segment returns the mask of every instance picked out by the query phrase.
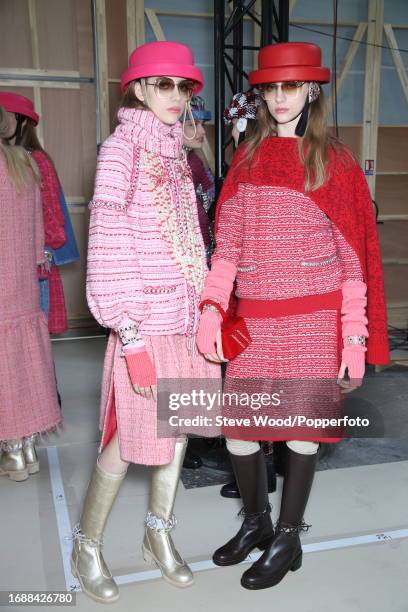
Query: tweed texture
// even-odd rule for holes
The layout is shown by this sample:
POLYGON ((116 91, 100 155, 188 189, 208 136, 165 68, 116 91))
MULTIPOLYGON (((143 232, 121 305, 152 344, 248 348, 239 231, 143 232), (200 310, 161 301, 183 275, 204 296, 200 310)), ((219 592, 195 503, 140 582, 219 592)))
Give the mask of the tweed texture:
POLYGON ((57 400, 50 340, 45 317, 40 310, 37 265, 44 262, 44 234, 39 190, 34 185, 18 194, 8 175, 4 159, 0 156, 0 204, 1 208, 0 223, 0 344, 0 440, 8 440, 50 430, 60 423, 62 419, 57 400))

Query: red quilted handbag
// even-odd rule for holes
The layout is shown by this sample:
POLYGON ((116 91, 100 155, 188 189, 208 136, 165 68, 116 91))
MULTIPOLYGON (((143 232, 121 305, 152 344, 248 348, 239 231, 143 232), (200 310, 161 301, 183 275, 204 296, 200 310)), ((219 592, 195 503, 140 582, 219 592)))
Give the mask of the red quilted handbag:
POLYGON ((222 347, 224 357, 229 360, 233 359, 241 353, 248 347, 252 340, 248 331, 244 318, 235 315, 227 316, 225 312, 219 304, 212 300, 208 299, 203 301, 199 307, 201 312, 205 304, 209 304, 216 308, 222 317, 221 329, 222 347))

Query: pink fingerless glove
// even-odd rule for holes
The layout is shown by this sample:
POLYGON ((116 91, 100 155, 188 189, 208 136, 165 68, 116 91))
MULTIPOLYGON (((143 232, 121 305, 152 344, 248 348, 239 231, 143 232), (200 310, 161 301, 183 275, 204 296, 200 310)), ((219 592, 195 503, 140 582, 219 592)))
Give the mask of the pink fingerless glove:
POLYGON ((132 384, 141 387, 148 387, 156 384, 157 380, 156 373, 154 366, 147 351, 142 348, 130 348, 123 350, 130 379, 132 384))
POLYGON ((211 310, 203 310, 201 317, 196 339, 197 346, 200 352, 204 354, 207 353, 215 353, 216 349, 216 345, 215 345, 217 333, 221 326, 221 315, 218 313, 211 310))
POLYGON ((364 376, 365 372, 365 357, 366 347, 359 345, 348 345, 343 348, 342 355, 342 363, 346 365, 348 370, 348 375, 351 380, 362 380, 364 376))

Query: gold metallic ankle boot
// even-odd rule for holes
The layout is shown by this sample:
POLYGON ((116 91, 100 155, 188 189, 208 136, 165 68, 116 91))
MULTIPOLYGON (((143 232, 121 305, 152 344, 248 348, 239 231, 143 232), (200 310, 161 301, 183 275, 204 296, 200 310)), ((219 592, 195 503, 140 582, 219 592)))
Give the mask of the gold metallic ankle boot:
POLYGON ((29 473, 24 456, 23 449, 23 444, 21 439, 2 442, 3 450, 0 457, 0 475, 8 475, 9 478, 14 481, 25 481, 28 477, 29 473))
POLYGON ((154 468, 152 478, 150 508, 145 521, 146 526, 142 549, 144 560, 149 563, 155 564, 161 571, 164 579, 174 586, 183 587, 190 586, 193 582, 193 573, 176 549, 169 533, 176 524, 176 517, 172 514, 179 480, 187 444, 187 440, 183 443, 176 443, 173 461, 169 464, 154 468))
POLYGON ((105 472, 97 463, 94 469, 88 488, 80 522, 73 530, 74 544, 71 560, 71 567, 73 575, 78 578, 83 592, 93 599, 98 602, 109 603, 117 601, 119 597, 119 590, 104 560, 101 550, 103 543, 103 534, 107 519, 126 473, 116 475, 105 472))
POLYGON ((23 452, 29 475, 34 474, 39 472, 39 460, 35 448, 35 444, 37 437, 34 433, 30 436, 23 438, 23 452))

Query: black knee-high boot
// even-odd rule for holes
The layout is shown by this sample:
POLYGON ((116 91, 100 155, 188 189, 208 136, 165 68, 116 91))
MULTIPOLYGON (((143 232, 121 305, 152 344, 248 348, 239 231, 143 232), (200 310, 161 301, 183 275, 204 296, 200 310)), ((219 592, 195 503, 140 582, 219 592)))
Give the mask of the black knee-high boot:
POLYGON ((266 466, 264 452, 260 450, 253 454, 241 456, 231 454, 230 456, 236 478, 243 502, 244 521, 238 533, 222 547, 215 551, 213 558, 214 564, 222 566, 233 565, 242 562, 252 550, 257 547, 263 550, 268 546, 274 535, 273 527, 270 514, 271 510, 268 499, 266 466))
POLYGON ((303 517, 312 485, 317 461, 317 454, 309 455, 297 453, 288 448, 286 457, 284 482, 280 514, 275 531, 275 536, 272 542, 261 556, 243 575, 241 579, 242 586, 249 589, 261 589, 273 586, 280 582, 289 570, 295 571, 301 567, 302 561, 302 551, 299 534, 300 531, 307 531, 308 527, 303 521, 303 517))

